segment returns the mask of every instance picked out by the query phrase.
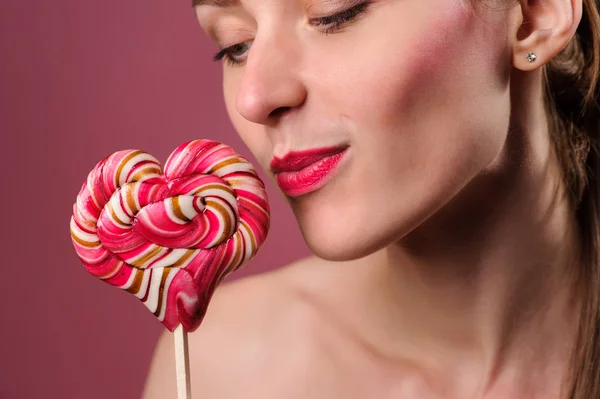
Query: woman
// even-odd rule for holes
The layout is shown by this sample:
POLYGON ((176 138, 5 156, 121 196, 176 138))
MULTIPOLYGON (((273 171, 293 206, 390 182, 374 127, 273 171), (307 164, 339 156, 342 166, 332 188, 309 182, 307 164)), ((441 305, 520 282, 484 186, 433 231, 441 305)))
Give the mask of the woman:
MULTIPOLYGON (((224 59, 224 92, 227 111, 235 127, 263 168, 276 179, 294 212, 306 241, 315 256, 267 274, 239 280, 218 289, 201 328, 190 337, 193 393, 197 398, 420 398, 600 399, 599 242, 599 123, 600 29, 599 4, 593 0, 322 0, 235 1, 196 0, 196 12, 200 25, 222 50, 214 59, 224 59), (301 173, 288 173, 310 156, 319 161, 301 173)), ((171 337, 169 333, 158 345, 145 390, 145 398, 164 398, 176 395, 171 337)))

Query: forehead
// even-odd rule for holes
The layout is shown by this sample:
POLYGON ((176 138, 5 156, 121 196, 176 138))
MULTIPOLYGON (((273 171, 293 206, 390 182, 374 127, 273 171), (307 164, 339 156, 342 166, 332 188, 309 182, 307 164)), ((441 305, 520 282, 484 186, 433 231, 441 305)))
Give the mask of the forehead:
POLYGON ((220 7, 232 7, 241 5, 241 0, 192 0, 192 6, 197 7, 195 6, 210 5, 220 7))
MULTIPOLYGON (((194 7, 207 5, 216 7, 225 8, 243 6, 242 0, 192 0, 192 6, 194 7)), ((273 3, 277 4, 278 3, 285 3, 290 1, 288 0, 273 0, 273 3)), ((360 1, 358 0, 336 0, 339 2, 349 2, 351 3, 360 1)), ((337 1, 332 0, 319 0, 324 3, 329 1, 332 2, 336 2, 337 1)), ((257 0, 257 4, 259 2, 265 2, 265 0, 261 0, 257 0)))

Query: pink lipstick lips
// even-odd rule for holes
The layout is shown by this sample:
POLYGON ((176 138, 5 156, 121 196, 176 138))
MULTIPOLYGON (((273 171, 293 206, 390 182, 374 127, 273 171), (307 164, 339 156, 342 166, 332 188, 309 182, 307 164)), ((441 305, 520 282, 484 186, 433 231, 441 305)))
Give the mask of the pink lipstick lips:
POLYGON ((277 184, 286 195, 293 197, 303 195, 316 190, 323 186, 326 182, 326 178, 337 166, 345 154, 348 146, 339 146, 299 151, 293 151, 287 154, 282 158, 274 157, 270 164, 270 168, 276 175, 277 184))

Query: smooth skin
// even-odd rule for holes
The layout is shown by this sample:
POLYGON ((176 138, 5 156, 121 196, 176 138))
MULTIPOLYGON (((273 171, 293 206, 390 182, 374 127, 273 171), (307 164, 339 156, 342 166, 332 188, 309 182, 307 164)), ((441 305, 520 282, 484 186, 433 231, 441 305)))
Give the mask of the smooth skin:
MULTIPOLYGON (((336 13, 360 0, 245 0, 238 7, 197 6, 196 13, 200 26, 222 48, 246 42, 235 55, 240 65, 223 64, 223 92, 228 114, 238 133, 267 173, 271 158, 295 150, 346 144, 350 150, 330 182, 316 192, 288 200, 313 256, 268 273, 225 284, 217 290, 202 326, 190 336, 193 398, 323 399, 327 398, 448 399, 558 399, 574 341, 580 305, 573 282, 578 265, 577 232, 551 142, 543 106, 542 68, 572 40, 582 15, 582 0, 522 0, 510 5, 500 0, 474 1, 474 8, 465 0, 375 0, 362 15, 330 35, 307 21, 336 13), (531 50, 538 56, 532 64, 525 57, 531 50)), ((145 388, 144 399, 176 398, 172 336, 168 332, 159 340, 145 388)))

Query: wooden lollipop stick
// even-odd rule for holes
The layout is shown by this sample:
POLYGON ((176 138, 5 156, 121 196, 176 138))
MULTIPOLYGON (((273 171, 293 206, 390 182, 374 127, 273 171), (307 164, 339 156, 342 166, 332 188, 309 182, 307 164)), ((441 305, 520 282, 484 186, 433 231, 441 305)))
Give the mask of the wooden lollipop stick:
POLYGON ((174 331, 176 367, 178 399, 191 399, 191 393, 190 372, 189 361, 188 344, 187 333, 180 324, 174 331))

